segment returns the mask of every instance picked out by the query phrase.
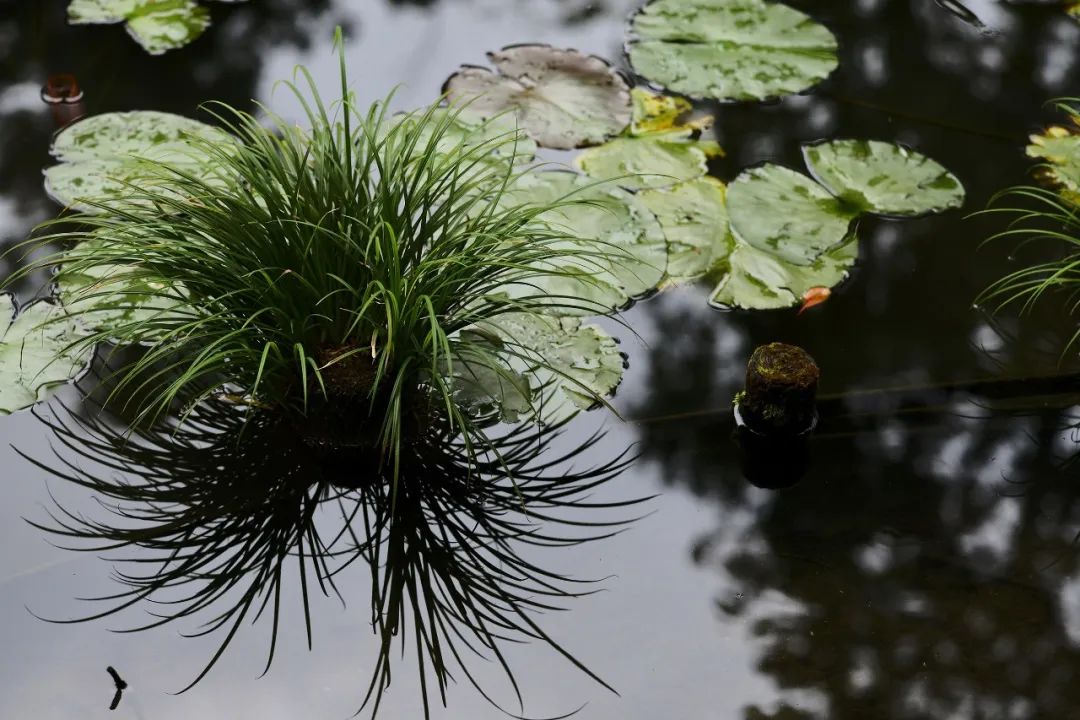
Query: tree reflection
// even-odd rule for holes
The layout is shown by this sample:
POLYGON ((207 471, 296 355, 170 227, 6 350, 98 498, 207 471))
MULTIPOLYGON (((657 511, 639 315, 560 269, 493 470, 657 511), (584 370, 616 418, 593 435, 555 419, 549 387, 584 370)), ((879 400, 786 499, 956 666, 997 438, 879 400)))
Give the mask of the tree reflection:
MULTIPOLYGON (((1080 586, 1076 581, 1080 560, 1080 491, 1061 457, 1075 452, 1076 382, 1009 380, 1075 372, 1078 358, 1060 355, 1076 324, 1050 302, 1019 322, 1009 316, 995 320, 969 308, 977 293, 1013 266, 1005 248, 978 246, 1000 228, 997 219, 953 213, 902 224, 879 219, 861 224, 860 262, 849 280, 818 311, 716 314, 703 310, 704 293, 691 289, 657 298, 635 310, 656 334, 650 335, 647 392, 628 415, 637 418, 643 459, 658 461, 668 482, 716 504, 717 524, 689 548, 695 563, 718 574, 717 617, 721 623, 747 628, 758 639, 758 669, 780 689, 775 704, 745 708, 745 718, 756 720, 1069 718, 1080 701, 1080 586), (772 341, 792 342, 808 349, 822 369, 822 423, 812 446, 812 471, 802 483, 777 493, 754 488, 742 478, 731 434, 729 399, 740 388, 746 359, 755 346, 772 341)), ((802 168, 799 144, 825 136, 877 138, 905 142, 947 164, 968 187, 968 210, 979 210, 999 189, 1026 182, 1031 165, 1021 151, 1028 132, 1054 118, 1042 103, 1056 95, 1076 95, 1078 28, 1055 7, 978 6, 997 36, 982 34, 929 2, 869 2, 846 6, 791 2, 828 23, 841 37, 842 67, 815 92, 770 106, 719 108, 717 131, 729 154, 716 167, 724 178, 765 160, 802 168)))
POLYGON ((201 406, 186 421, 130 430, 105 413, 68 412, 46 421, 54 439, 55 458, 28 458, 46 472, 91 492, 103 513, 97 518, 56 506, 39 528, 62 539, 70 549, 109 553, 123 590, 95 600, 105 608, 65 623, 99 619, 150 602, 152 619, 132 631, 179 621, 200 621, 196 635, 218 635, 220 647, 188 689, 212 669, 245 620, 267 619, 271 638, 266 668, 272 663, 279 624, 290 621, 281 607, 287 567, 297 570, 310 648, 313 594, 342 597, 337 584, 342 573, 358 563, 370 571, 370 619, 378 639, 378 657, 363 703, 375 712, 391 679, 391 644, 412 638, 426 712, 433 696, 445 703, 447 685, 458 672, 494 703, 469 670, 472 659, 486 658, 500 665, 522 711, 522 690, 502 650, 511 642, 544 642, 598 682, 604 682, 545 633, 534 618, 540 612, 562 609, 570 599, 595 592, 596 580, 575 578, 546 569, 534 559, 535 549, 574 547, 611 536, 629 522, 624 511, 642 500, 601 502, 591 496, 631 462, 626 453, 581 470, 573 462, 594 449, 601 435, 587 436, 568 449, 557 448, 562 427, 542 428, 528 424, 492 430, 493 446, 478 456, 445 427, 418 428, 395 481, 363 447, 330 450, 298 439, 297 427, 268 414, 249 415, 223 402, 201 406))

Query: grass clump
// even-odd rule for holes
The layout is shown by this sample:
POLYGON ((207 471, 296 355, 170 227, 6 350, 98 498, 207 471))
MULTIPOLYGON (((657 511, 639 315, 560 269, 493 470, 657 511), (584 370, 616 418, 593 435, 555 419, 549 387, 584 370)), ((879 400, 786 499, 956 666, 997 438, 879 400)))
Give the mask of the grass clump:
POLYGON ((396 468, 406 436, 417 427, 439 421, 470 442, 483 439, 482 420, 458 399, 462 363, 520 389, 521 382, 508 363, 524 357, 532 367, 549 367, 544 357, 506 337, 466 331, 510 313, 543 311, 604 312, 575 297, 553 297, 537 289, 540 273, 573 273, 586 281, 605 253, 567 242, 567 232, 542 221, 542 214, 577 201, 566 196, 553 203, 508 202, 508 191, 529 169, 522 138, 515 132, 496 132, 490 124, 464 134, 461 109, 435 105, 414 113, 392 116, 385 101, 361 109, 348 87, 342 53, 340 100, 325 105, 306 70, 298 70, 301 83, 285 83, 306 110, 309 129, 298 128, 265 108, 265 119, 219 103, 207 107, 236 142, 191 137, 190 146, 208 159, 199 172, 165 161, 139 160, 139 178, 119 199, 89 203, 99 214, 78 217, 77 229, 56 228, 30 242, 32 250, 58 242, 77 248, 39 258, 11 279, 50 266, 59 287, 87 277, 103 278, 63 298, 70 314, 91 321, 104 303, 121 310, 154 295, 154 311, 92 329, 79 343, 143 346, 135 360, 123 364, 108 401, 134 406, 136 420, 152 421, 180 409, 186 413, 210 396, 225 395, 252 407, 284 412, 317 441, 372 444, 396 468), (578 256, 572 263, 551 262, 570 254, 578 256), (140 287, 138 298, 123 288, 140 287))
MULTIPOLYGON (((1080 308, 1080 192, 1080 136, 1075 131, 1080 125, 1080 113, 1075 106, 1075 98, 1057 102, 1057 107, 1069 116, 1071 127, 1050 127, 1043 135, 1032 135, 1027 154, 1045 161, 1036 168, 1035 175, 1043 186, 1021 186, 1008 189, 994 197, 984 214, 1000 214, 1010 218, 1006 228, 989 239, 1015 241, 1018 249, 1031 245, 1041 245, 1047 253, 1042 261, 1033 263, 1006 275, 983 291, 975 301, 996 312, 1009 307, 1018 307, 1021 313, 1029 312, 1047 295, 1064 295, 1067 313, 1073 314, 1080 308)), ((1080 336, 1079 329, 1069 341, 1070 348, 1080 336)))

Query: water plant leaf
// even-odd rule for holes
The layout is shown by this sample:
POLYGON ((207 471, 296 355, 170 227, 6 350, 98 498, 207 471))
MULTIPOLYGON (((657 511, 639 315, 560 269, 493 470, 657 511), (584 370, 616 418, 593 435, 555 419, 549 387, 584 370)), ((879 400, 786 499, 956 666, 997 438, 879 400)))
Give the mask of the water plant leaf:
POLYGON ((825 79, 838 65, 836 39, 830 31, 801 12, 785 5, 761 0, 654 0, 632 18, 628 54, 631 65, 638 74, 667 89, 693 97, 723 100, 760 100, 802 91, 825 79))
POLYGON ((711 126, 712 117, 705 117, 681 123, 679 118, 692 108, 687 101, 635 88, 632 94, 634 102, 634 115, 630 128, 619 137, 599 146, 580 153, 575 160, 576 165, 589 176, 601 180, 611 180, 630 190, 664 187, 704 176, 708 171, 708 159, 724 154, 717 142, 700 139, 700 134, 711 126))
POLYGON ((467 329, 462 333, 471 341, 461 346, 453 364, 454 400, 462 406, 482 416, 488 416, 497 411, 500 421, 513 423, 531 414, 533 395, 529 380, 520 372, 511 368, 505 358, 499 354, 503 344, 490 333, 483 333, 467 329))
POLYGON ((705 177, 675 185, 671 188, 644 190, 637 196, 656 216, 666 236, 668 245, 668 278, 671 283, 679 283, 699 278, 727 259, 733 246, 725 200, 725 185, 715 178, 705 177))
POLYGON ((1059 126, 1049 127, 1043 134, 1034 134, 1030 136, 1030 142, 1026 150, 1028 156, 1045 160, 1044 170, 1052 183, 1061 187, 1072 194, 1080 193, 1080 135, 1068 128, 1059 126))
POLYGON ((538 219, 567 237, 552 248, 567 252, 553 252, 551 261, 537 268, 543 275, 534 279, 535 287, 506 289, 512 296, 547 294, 557 314, 568 312, 567 303, 576 304, 590 314, 618 308, 658 287, 664 276, 667 263, 666 240, 657 220, 644 204, 632 194, 610 183, 600 183, 572 172, 550 171, 524 175, 503 201, 514 203, 553 203, 565 197, 575 201, 544 213, 538 219))
POLYGON ((101 114, 84 119, 67 127, 56 136, 50 152, 61 163, 45 169, 45 188, 54 200, 70 208, 90 213, 100 213, 104 210, 91 203, 105 203, 118 199, 129 193, 132 184, 145 177, 145 169, 141 166, 140 159, 165 162, 182 169, 198 170, 203 176, 210 159, 201 149, 192 145, 188 138, 195 136, 222 143, 232 142, 231 136, 217 128, 183 116, 155 111, 133 111, 101 114))
POLYGON ((767 164, 743 172, 728 186, 727 201, 732 231, 737 239, 771 256, 796 265, 810 265, 824 252, 848 239, 851 223, 858 213, 833 196, 807 176, 782 166, 767 164))
POLYGON ((73 345, 81 334, 76 322, 64 316, 58 306, 45 299, 34 301, 18 309, 14 297, 7 293, 0 295, 0 312, 6 313, 8 320, 0 333, 0 415, 5 415, 31 406, 46 399, 55 388, 78 378, 88 366, 93 348, 79 344, 73 345))
POLYGON ((571 50, 531 44, 511 46, 487 54, 496 71, 476 66, 464 66, 445 82, 444 91, 453 102, 468 101, 470 112, 486 118, 512 112, 524 131, 542 146, 557 149, 570 149, 598 144, 623 130, 631 120, 631 105, 628 82, 604 59, 571 50))
POLYGON ((91 239, 83 241, 67 252, 66 259, 76 264, 76 269, 69 271, 62 265, 57 284, 57 295, 65 311, 77 317, 80 326, 94 333, 107 333, 121 329, 120 333, 129 344, 143 334, 143 341, 155 340, 159 335, 154 328, 164 314, 185 307, 181 296, 164 283, 157 281, 135 266, 118 263, 113 264, 93 263, 80 264, 79 261, 100 252, 102 248, 100 241, 91 239))
POLYGON ((864 212, 907 217, 963 206, 965 190, 959 180, 942 165, 924 155, 893 143, 869 140, 846 139, 805 145, 803 149, 804 158, 813 177, 844 202, 864 212))
POLYGON ((625 359, 614 339, 598 326, 584 322, 578 317, 547 315, 531 313, 508 313, 486 323, 487 327, 502 337, 517 351, 510 365, 528 377, 540 400, 539 415, 548 422, 597 405, 600 399, 612 394, 621 381, 625 366, 625 359))
POLYGON ((396 123, 411 122, 416 124, 419 135, 416 150, 418 154, 424 151, 433 136, 433 123, 446 123, 446 127, 441 127, 435 142, 434 151, 443 155, 450 154, 462 147, 490 146, 501 140, 513 140, 494 147, 490 155, 493 161, 511 160, 515 165, 532 161, 536 157, 537 145, 535 141, 519 129, 513 117, 502 115, 485 120, 459 108, 440 108, 431 112, 430 118, 425 119, 422 113, 401 114, 395 118, 396 123))
MULTIPOLYGON (((68 7, 68 19, 71 24, 111 24, 124 22, 129 35, 151 55, 159 55, 188 44, 201 35, 210 25, 210 12, 193 0, 72 0, 68 7)), ((226 2, 241 2, 245 0, 220 0, 226 2)))
POLYGON ((776 309, 790 307, 798 303, 810 288, 831 288, 844 280, 857 258, 858 250, 858 238, 852 237, 841 245, 822 254, 809 265, 798 265, 787 262, 767 252, 738 241, 709 300, 710 304, 723 308, 762 309, 776 309))

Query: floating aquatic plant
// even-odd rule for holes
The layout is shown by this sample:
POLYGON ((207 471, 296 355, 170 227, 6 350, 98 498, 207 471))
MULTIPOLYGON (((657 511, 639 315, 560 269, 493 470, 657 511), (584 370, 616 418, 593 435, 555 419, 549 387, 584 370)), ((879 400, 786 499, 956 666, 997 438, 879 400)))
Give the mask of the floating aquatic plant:
POLYGON ((1068 115, 1069 125, 1051 126, 1041 134, 1031 134, 1026 151, 1028 156, 1044 161, 1040 168, 1040 179, 1075 200, 1080 200, 1080 132, 1080 111, 1076 107, 1077 100, 1067 99, 1058 103, 1058 108, 1068 115))
POLYGON ((964 190, 958 179, 938 162, 901 145, 880 141, 848 139, 808 144, 802 148, 807 166, 814 178, 845 204, 861 212, 898 217, 911 217, 960 207, 964 200, 964 190))
MULTIPOLYGON (((195 0, 71 0, 67 10, 70 24, 113 24, 124 23, 128 34, 150 54, 157 55, 182 47, 199 37, 210 26, 210 12, 195 0)), ((216 0, 220 2, 243 2, 246 0, 216 0)))
MULTIPOLYGON (((140 160, 153 160, 197 175, 213 158, 212 154, 191 139, 198 137, 219 148, 235 140, 219 128, 175 114, 151 111, 109 113, 88 117, 60 132, 50 148, 50 154, 60 162, 45 170, 45 187, 49 195, 64 206, 86 213, 106 213, 104 204, 128 193, 138 181, 144 182, 149 179, 140 160)), ((172 180, 166 179, 165 188, 172 180)))
POLYGON ((77 323, 64 315, 63 311, 57 304, 45 299, 36 300, 18 309, 12 294, 0 294, 0 312, 8 318, 0 334, 0 415, 9 414, 12 410, 29 406, 46 398, 53 388, 67 383, 83 374, 89 365, 93 348, 73 346, 71 338, 79 332, 77 323))
POLYGON ((854 225, 860 214, 916 215, 961 206, 965 195, 961 183, 940 165, 922 155, 890 143, 859 140, 840 140, 804 146, 805 157, 823 184, 793 170, 770 163, 746 170, 727 186, 711 178, 698 178, 666 188, 641 191, 640 200, 655 213, 669 240, 669 282, 682 282, 704 277, 717 283, 709 301, 714 305, 750 309, 770 309, 794 306, 810 292, 830 288, 843 281, 859 255, 854 225))
POLYGON ((604 682, 539 626, 538 614, 561 608, 570 599, 595 592, 596 580, 571 577, 544 569, 531 550, 575 547, 616 534, 630 522, 622 513, 642 500, 596 500, 592 496, 632 460, 624 454, 584 469, 573 461, 601 438, 589 435, 565 451, 552 448, 564 425, 542 428, 528 421, 493 432, 483 451, 471 449, 448 424, 426 424, 403 453, 396 475, 362 450, 325 456, 299 440, 291 424, 270 413, 248 417, 226 402, 203 403, 180 425, 173 420, 128 430, 105 412, 58 411, 45 419, 53 435, 53 459, 27 457, 49 474, 93 492, 103 513, 93 516, 53 507, 47 521, 32 523, 71 549, 106 553, 122 589, 90 600, 99 606, 84 617, 53 622, 83 622, 154 604, 150 619, 129 632, 180 622, 196 626, 195 635, 218 637, 219 646, 188 689, 213 669, 245 622, 263 621, 270 627, 266 669, 273 663, 279 626, 295 617, 303 621, 310 649, 321 595, 352 603, 338 587, 346 572, 367 566, 371 581, 370 619, 379 647, 368 685, 357 684, 357 697, 376 714, 391 677, 393 644, 413 644, 426 716, 434 698, 445 704, 448 683, 463 676, 490 700, 470 668, 476 659, 499 665, 523 713, 522 691, 503 649, 514 642, 544 642, 598 682, 604 682), (289 608, 285 572, 299 570, 300 607, 289 608))
MULTIPOLYGON (((1047 187, 1023 186, 1011 188, 998 195, 984 213, 999 214, 1012 218, 1005 229, 989 239, 1014 241, 1020 246, 1036 243, 1056 249, 1053 259, 1030 265, 1009 274, 992 284, 978 296, 977 303, 989 304, 996 312, 1015 305, 1025 313, 1046 296, 1065 292, 1067 310, 1073 314, 1079 306, 1076 293, 1080 285, 1080 137, 1074 130, 1080 123, 1075 98, 1058 102, 1058 107, 1068 114, 1072 127, 1054 126, 1040 135, 1032 135, 1027 150, 1028 156, 1044 160, 1037 170, 1037 176, 1047 187)), ((1080 338, 1079 330, 1069 341, 1069 347, 1080 338)))
POLYGON ((830 31, 801 12, 783 4, 761 0, 653 0, 631 19, 627 51, 631 66, 636 72, 650 81, 669 90, 693 97, 723 100, 761 100, 802 91, 825 79, 838 65, 836 40, 830 31))
POLYGON ((708 172, 708 159, 723 155, 723 151, 715 141, 701 139, 702 133, 711 127, 712 117, 705 117, 685 122, 680 119, 692 110, 690 103, 684 100, 656 94, 636 87, 632 92, 633 102, 633 122, 621 135, 597 147, 586 150, 576 157, 575 164, 587 175, 598 180, 607 180, 631 190, 669 186, 675 183, 702 177, 708 172))
MULTIPOLYGON (((68 341, 81 351, 100 343, 143 346, 144 353, 120 370, 111 401, 139 402, 138 419, 153 419, 224 393, 252 407, 284 413, 308 429, 317 421, 336 443, 374 443, 387 463, 396 463, 410 419, 439 416, 469 438, 484 442, 471 407, 460 402, 466 376, 503 377, 488 400, 499 405, 503 389, 519 388, 524 396, 505 399, 519 415, 523 401, 536 413, 559 385, 579 404, 584 395, 599 403, 612 378, 592 389, 588 374, 575 377, 547 359, 542 337, 522 346, 513 333, 496 333, 502 318, 537 312, 552 316, 602 314, 611 310, 590 298, 550 290, 555 277, 583 289, 617 276, 623 301, 646 285, 626 286, 644 266, 618 246, 623 237, 582 244, 550 218, 598 201, 575 199, 573 186, 539 201, 512 192, 542 174, 519 161, 518 146, 531 158, 532 147, 515 132, 464 131, 460 109, 437 106, 395 117, 383 102, 361 111, 347 89, 342 57, 342 100, 327 108, 306 74, 310 95, 290 85, 307 109, 310 129, 304 130, 267 112, 272 132, 254 117, 223 105, 211 106, 228 137, 199 125, 165 122, 160 135, 145 132, 160 116, 123 115, 83 121, 68 128, 57 141, 58 154, 95 181, 63 184, 66 202, 95 212, 78 217, 78 225, 35 238, 25 246, 29 250, 61 243, 69 248, 37 259, 12 276, 19 279, 39 268, 53 268, 64 310, 87 329, 68 341)), ((584 362, 622 367, 622 356, 602 342, 584 362)), ((565 325, 557 325, 552 348, 565 342, 565 325)))
POLYGON ((498 72, 476 66, 465 66, 446 80, 444 91, 451 101, 469 102, 468 111, 486 119, 512 113, 526 133, 544 147, 566 149, 598 144, 621 131, 630 122, 631 108, 628 84, 624 77, 605 60, 570 49, 559 49, 546 45, 529 44, 509 46, 487 55, 498 72))

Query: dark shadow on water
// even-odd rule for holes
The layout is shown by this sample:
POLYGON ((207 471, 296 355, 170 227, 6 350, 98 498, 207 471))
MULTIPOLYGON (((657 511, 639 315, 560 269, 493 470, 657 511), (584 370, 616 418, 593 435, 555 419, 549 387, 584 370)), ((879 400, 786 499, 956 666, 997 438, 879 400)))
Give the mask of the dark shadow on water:
POLYGON ((393 644, 409 645, 421 675, 426 715, 429 701, 446 701, 447 684, 463 677, 494 703, 469 670, 480 659, 500 664, 521 714, 529 684, 519 682, 502 651, 511 643, 537 641, 548 645, 602 685, 603 681, 542 630, 537 615, 567 608, 572 599, 598 591, 600 580, 576 578, 545 569, 542 554, 609 538, 627 526, 642 499, 599 501, 592 495, 633 461, 626 453, 584 469, 574 460, 594 447, 601 435, 580 438, 564 450, 561 425, 542 430, 531 424, 491 430, 492 446, 472 457, 453 432, 433 426, 415 437, 403 455, 397 480, 372 451, 310 451, 291 424, 265 413, 252 415, 224 402, 201 405, 182 425, 173 422, 131 431, 106 412, 62 411, 40 415, 53 439, 54 457, 25 457, 52 477, 84 488, 96 502, 97 512, 71 511, 57 503, 46 521, 33 523, 65 548, 105 554, 120 585, 116 593, 93 599, 96 606, 77 619, 51 618, 64 623, 98 620, 133 606, 147 609, 151 618, 136 631, 179 621, 197 628, 192 634, 218 636, 220 645, 192 686, 212 668, 245 621, 264 620, 270 636, 266 668, 272 663, 280 623, 304 623, 310 648, 316 595, 332 597, 369 615, 379 648, 369 684, 357 678, 356 699, 375 712, 391 678, 393 644), (297 568, 304 612, 289 616, 282 608, 285 570, 297 568), (366 572, 370 573, 370 598, 343 597, 336 582, 344 572, 366 572))

